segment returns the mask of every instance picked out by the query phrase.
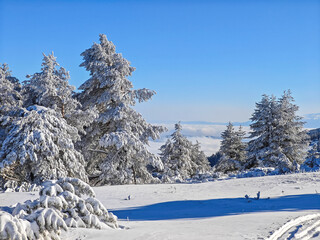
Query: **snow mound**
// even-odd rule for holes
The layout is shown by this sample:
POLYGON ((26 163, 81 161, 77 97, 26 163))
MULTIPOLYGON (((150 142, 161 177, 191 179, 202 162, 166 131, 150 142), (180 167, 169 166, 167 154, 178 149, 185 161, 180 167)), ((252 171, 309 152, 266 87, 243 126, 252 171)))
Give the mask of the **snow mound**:
POLYGON ((95 198, 95 194, 92 188, 80 179, 70 178, 63 178, 53 181, 48 181, 43 184, 43 188, 39 191, 40 198, 33 201, 29 200, 21 204, 16 204, 12 210, 12 214, 0 211, 0 231, 1 229, 0 239, 60 239, 60 229, 67 230, 67 227, 98 228, 96 229, 113 228, 118 228, 117 217, 111 213, 104 207, 100 201, 95 198))
POLYGON ((39 209, 31 214, 20 217, 14 216, 6 212, 0 211, 0 239, 13 239, 17 240, 38 239, 60 239, 60 229, 67 230, 67 226, 59 213, 53 209, 39 209))

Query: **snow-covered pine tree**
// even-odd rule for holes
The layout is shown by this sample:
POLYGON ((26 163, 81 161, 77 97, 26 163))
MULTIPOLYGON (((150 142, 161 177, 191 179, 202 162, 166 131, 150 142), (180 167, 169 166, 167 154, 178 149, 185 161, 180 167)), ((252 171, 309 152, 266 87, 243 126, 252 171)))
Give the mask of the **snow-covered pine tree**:
POLYGON ((238 131, 236 133, 236 137, 237 141, 238 148, 237 146, 238 151, 236 159, 240 161, 244 165, 247 159, 247 150, 246 152, 247 144, 242 140, 244 140, 246 133, 243 129, 241 125, 240 124, 238 131))
POLYGON ((85 158, 88 163, 87 170, 94 185, 113 184, 144 183, 151 182, 155 180, 145 167, 150 163, 161 169, 162 165, 161 160, 156 156, 148 151, 145 146, 148 142, 149 138, 156 139, 165 128, 158 126, 153 126, 145 121, 141 115, 132 108, 136 103, 145 101, 151 98, 156 92, 146 89, 133 90, 133 84, 128 80, 135 68, 131 67, 129 62, 118 53, 116 53, 114 44, 110 41, 108 41, 105 35, 100 34, 100 43, 94 43, 91 48, 85 50, 82 54, 84 61, 80 66, 85 67, 90 73, 91 78, 79 87, 83 92, 78 96, 86 110, 94 107, 98 108, 99 116, 87 130, 87 134, 82 141, 82 148, 85 158))
POLYGON ((164 145, 161 146, 161 158, 164 164, 163 179, 164 182, 179 181, 183 181, 188 178, 191 178, 197 174, 202 174, 206 172, 210 169, 209 161, 208 160, 200 149, 198 143, 194 145, 181 133, 182 127, 180 123, 175 124, 175 130, 174 132, 164 145))
POLYGON ((251 119, 253 123, 250 126, 252 130, 250 138, 255 138, 249 142, 248 148, 250 164, 247 165, 247 167, 257 166, 274 167, 284 172, 297 170, 305 157, 305 149, 307 141, 307 136, 305 131, 303 131, 303 123, 296 113, 299 107, 292 103, 294 100, 291 95, 290 91, 286 91, 278 101, 273 97, 264 96, 261 102, 256 104, 257 107, 251 119))
POLYGON ((7 134, 8 128, 9 123, 14 119, 16 111, 22 106, 22 97, 20 93, 21 86, 18 80, 14 77, 12 77, 7 64, 2 64, 0 67, 0 148, 7 134))
POLYGON ((278 125, 274 129, 273 134, 274 140, 272 141, 271 148, 276 149, 290 161, 284 164, 280 162, 276 162, 275 165, 280 165, 281 170, 286 171, 297 170, 297 167, 304 162, 307 152, 308 139, 307 132, 303 128, 304 122, 302 121, 302 117, 296 115, 297 110, 298 112, 299 107, 293 103, 294 99, 291 95, 291 91, 289 90, 284 92, 282 96, 278 101, 276 117, 278 125))
POLYGON ((276 113, 277 109, 277 104, 275 96, 270 97, 270 96, 264 94, 261 101, 256 104, 256 108, 250 119, 253 122, 250 126, 251 130, 249 138, 253 139, 249 141, 247 151, 248 149, 248 160, 244 168, 263 167, 265 162, 269 160, 271 156, 276 155, 270 147, 270 144, 273 138, 274 134, 274 130, 277 125, 276 113))
POLYGON ((20 93, 21 86, 17 78, 11 76, 11 72, 10 72, 7 64, 0 64, 0 112, 1 116, 6 115, 11 111, 16 109, 21 106, 22 102, 22 97, 20 93))
POLYGON ((1 174, 5 179, 20 182, 40 183, 45 180, 50 179, 56 179, 62 177, 76 177, 88 182, 84 166, 85 164, 82 154, 74 149, 74 142, 81 140, 76 128, 71 126, 52 109, 34 105, 26 109, 21 109, 19 116, 13 120, 6 138, 3 143, 0 153, 0 166, 1 174))
POLYGON ((233 125, 230 121, 225 131, 221 135, 222 139, 220 148, 219 152, 223 155, 215 167, 215 170, 222 172, 236 171, 240 170, 245 163, 246 157, 246 145, 243 141, 244 135, 245 137, 245 133, 240 125, 238 132, 235 130, 233 125))
MULTIPOLYGON (((11 76, 11 72, 10 72, 7 64, 2 64, 0 67, 0 150, 4 141, 8 135, 12 121, 16 119, 18 112, 22 105, 22 97, 20 93, 21 86, 17 78, 11 76)), ((0 171, 0 186, 5 184, 6 180, 0 171)), ((11 175, 11 169, 6 167, 6 172, 11 175)), ((2 160, 0 157, 0 162, 2 160)))
POLYGON ((80 102, 73 97, 73 92, 74 88, 68 84, 69 74, 64 68, 60 68, 53 54, 49 54, 48 56, 44 55, 41 72, 29 76, 29 80, 24 82, 22 90, 25 101, 22 108, 18 111, 19 115, 15 119, 11 120, 9 125, 6 129, 8 133, 0 152, 0 166, 2 174, 6 180, 14 180, 20 182, 39 183, 47 179, 55 179, 59 177, 77 177, 85 181, 88 181, 85 171, 85 163, 82 154, 76 150, 74 144, 81 139, 79 133, 84 133, 84 127, 88 126, 93 120, 95 116, 94 108, 86 111, 82 111, 80 102))
POLYGON ((206 173, 211 169, 210 167, 210 163, 204 152, 201 149, 200 143, 197 140, 195 144, 193 144, 192 151, 192 159, 194 159, 194 162, 198 165, 197 170, 197 174, 202 174, 206 173))
POLYGON ((320 143, 319 141, 317 142, 313 142, 310 144, 310 148, 305 162, 301 165, 301 169, 305 170, 306 171, 318 171, 320 168, 320 143))
POLYGON ((311 130, 307 133, 309 136, 310 141, 308 154, 306 160, 302 166, 301 167, 303 170, 308 171, 316 171, 320 169, 320 128, 316 128, 318 129, 313 129, 311 130))
POLYGON ((80 133, 85 133, 84 128, 90 125, 97 114, 94 108, 87 109, 84 112, 80 103, 74 96, 75 87, 68 84, 69 74, 63 67, 59 67, 53 52, 48 55, 43 54, 43 61, 41 71, 32 75, 28 75, 29 80, 24 81, 23 92, 26 100, 24 106, 28 107, 32 105, 38 105, 53 109, 72 126, 77 128, 80 133))

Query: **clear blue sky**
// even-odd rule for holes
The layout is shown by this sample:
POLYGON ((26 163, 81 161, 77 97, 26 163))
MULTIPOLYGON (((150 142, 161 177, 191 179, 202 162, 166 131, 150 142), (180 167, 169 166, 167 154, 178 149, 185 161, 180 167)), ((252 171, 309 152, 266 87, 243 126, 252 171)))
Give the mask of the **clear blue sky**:
POLYGON ((300 107, 300 114, 320 112, 320 1, 271 0, 261 1, 200 1, 99 1, 95 0, 79 1, 29 1, 0 0, 0 63, 8 63, 12 71, 21 81, 25 80, 25 75, 40 71, 42 58, 42 53, 54 52, 60 65, 70 71, 71 77, 70 83, 77 87, 89 77, 88 73, 78 65, 83 61, 79 54, 99 40, 98 33, 104 33, 117 46, 117 51, 122 53, 137 69, 131 78, 136 88, 149 88, 158 92, 151 102, 140 104, 135 108, 151 121, 177 120, 194 121, 247 121, 254 109, 255 102, 260 101, 262 93, 281 95, 282 91, 290 88, 297 103, 300 107))

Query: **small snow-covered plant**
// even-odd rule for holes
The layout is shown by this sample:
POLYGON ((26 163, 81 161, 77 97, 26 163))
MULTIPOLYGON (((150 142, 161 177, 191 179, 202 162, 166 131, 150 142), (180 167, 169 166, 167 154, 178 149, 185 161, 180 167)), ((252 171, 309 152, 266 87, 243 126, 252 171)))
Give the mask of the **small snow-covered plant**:
POLYGON ((79 179, 73 178, 62 178, 55 181, 48 181, 43 183, 43 187, 40 192, 40 198, 33 201, 27 201, 23 204, 17 204, 12 213, 15 216, 25 218, 33 214, 42 209, 52 209, 60 215, 68 227, 72 227, 95 228, 99 229, 106 228, 118 228, 117 217, 107 210, 100 201, 95 198, 95 194, 92 188, 86 183, 79 179), (85 195, 88 198, 84 198, 85 195))
POLYGON ((54 239, 59 240, 60 238, 61 229, 67 231, 67 226, 58 212, 53 209, 46 208, 48 209, 39 209, 28 215, 19 216, 15 216, 3 211, 0 211, 0 239, 28 240, 45 239, 54 239))
POLYGON ((26 192, 39 191, 41 188, 41 186, 36 184, 34 184, 27 182, 22 182, 20 183, 14 180, 7 180, 1 179, 0 184, 0 186, 4 192, 26 192))

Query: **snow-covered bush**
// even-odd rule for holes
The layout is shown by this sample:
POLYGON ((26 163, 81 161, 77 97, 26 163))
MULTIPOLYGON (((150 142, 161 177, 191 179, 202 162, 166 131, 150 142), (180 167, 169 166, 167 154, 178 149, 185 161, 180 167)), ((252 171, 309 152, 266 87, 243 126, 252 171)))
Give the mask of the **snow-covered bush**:
POLYGON ((0 239, 59 239, 60 229, 67 230, 67 227, 71 227, 78 228, 78 227, 103 229, 104 228, 118 228, 117 217, 111 213, 104 207, 100 201, 95 198, 95 194, 92 188, 87 184, 79 179, 71 178, 62 178, 55 181, 48 181, 43 184, 43 188, 39 191, 40 198, 33 201, 29 200, 22 204, 16 204, 11 214, 4 212, 0 212, 0 239))
POLYGON ((28 215, 15 216, 3 211, 0 211, 0 239, 27 240, 50 239, 54 239, 59 240, 60 238, 61 229, 67 231, 67 226, 59 213, 53 209, 47 208, 45 209, 39 209, 28 215))
POLYGON ((130 66, 130 64, 121 54, 116 53, 114 44, 110 41, 108 41, 105 35, 100 34, 100 43, 94 43, 92 47, 84 51, 82 54, 84 61, 80 66, 85 67, 90 73, 90 79, 81 85, 79 89, 83 90, 78 96, 85 110, 96 107, 99 114, 91 126, 86 129, 87 134, 82 139, 80 146, 88 164, 87 169, 90 181, 93 185, 114 184, 147 183, 156 181, 147 169, 147 165, 151 164, 155 167, 161 169, 162 165, 161 160, 155 155, 149 152, 146 147, 150 138, 154 139, 159 138, 159 134, 166 129, 160 126, 154 126, 146 122, 141 115, 132 108, 137 102, 144 102, 151 98, 156 92, 146 89, 133 90, 132 82, 128 80, 135 68, 130 66))
POLYGON ((194 145, 181 133, 182 127, 180 123, 176 123, 175 126, 175 131, 172 135, 171 134, 172 138, 167 140, 165 144, 161 146, 161 158, 163 162, 164 166, 164 170, 162 176, 162 182, 182 182, 189 178, 199 175, 204 174, 210 170, 210 167, 208 159, 200 149, 200 147, 198 143, 194 145))
POLYGON ((34 184, 27 182, 18 182, 14 180, 7 180, 1 179, 0 182, 0 191, 1 189, 5 192, 26 192, 39 191, 41 188, 41 186, 36 184, 34 184))

